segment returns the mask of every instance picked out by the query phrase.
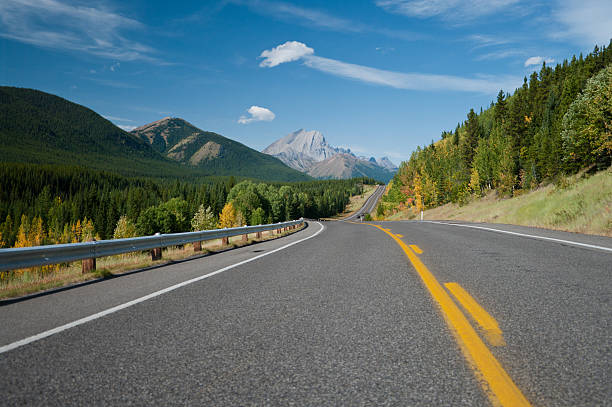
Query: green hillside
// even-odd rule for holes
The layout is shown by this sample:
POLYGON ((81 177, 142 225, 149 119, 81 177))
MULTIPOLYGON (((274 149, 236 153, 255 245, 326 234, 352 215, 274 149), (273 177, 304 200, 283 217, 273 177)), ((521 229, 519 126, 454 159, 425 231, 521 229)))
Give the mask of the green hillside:
POLYGON ((168 158, 197 169, 207 175, 231 175, 278 181, 303 181, 312 178, 296 170, 290 168, 276 158, 259 152, 244 145, 215 133, 201 130, 190 123, 180 118, 172 118, 168 117, 135 129, 132 133, 151 145, 154 149, 168 158))
POLYGON ((35 90, 0 86, 0 160, 4 162, 20 162, 46 164, 79 165, 102 170, 111 170, 125 175, 162 176, 180 176, 186 172, 176 164, 166 159, 141 140, 117 127, 94 111, 54 95, 35 90))
MULTIPOLYGON (((278 160, 255 151, 241 144, 213 133, 204 132, 190 125, 182 128, 183 132, 198 132, 198 143, 212 141, 222 146, 223 154, 214 159, 202 160, 196 166, 187 162, 166 157, 165 151, 134 134, 126 132, 92 110, 57 96, 36 90, 11 87, 0 87, 0 162, 8 162, 80 166, 115 172, 125 176, 138 176, 172 178, 192 178, 205 176, 232 175, 240 177, 283 182, 309 180, 307 176, 286 166, 278 160)), ((183 139, 185 134, 177 132, 177 140, 183 139)))

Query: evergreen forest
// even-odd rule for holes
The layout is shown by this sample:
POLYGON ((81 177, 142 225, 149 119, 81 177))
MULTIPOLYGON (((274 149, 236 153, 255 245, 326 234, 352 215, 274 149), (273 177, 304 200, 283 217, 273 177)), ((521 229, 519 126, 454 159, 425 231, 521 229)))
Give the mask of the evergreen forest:
POLYGON ((159 233, 169 233, 253 224, 262 224, 297 219, 327 217, 342 211, 349 201, 350 196, 361 193, 364 183, 375 183, 372 179, 333 180, 292 183, 268 183, 245 180, 239 181, 232 177, 209 177, 185 181, 175 178, 129 178, 113 173, 80 167, 13 163, 0 163, 0 247, 18 247, 87 241, 93 239, 122 238, 159 233))
MULTIPOLYGON (((581 54, 552 67, 544 63, 538 72, 533 72, 513 94, 499 93, 496 100, 485 110, 467 112, 467 119, 453 130, 443 132, 439 141, 417 148, 407 162, 403 162, 393 179, 383 200, 400 209, 412 208, 417 211, 451 202, 462 204, 474 196, 482 196, 493 190, 501 197, 515 196, 544 184, 562 180, 564 176, 583 171, 592 172, 610 167, 612 156, 612 42, 606 47, 597 47, 585 57, 581 54)), ((379 217, 385 213, 382 204, 378 211, 379 217)))

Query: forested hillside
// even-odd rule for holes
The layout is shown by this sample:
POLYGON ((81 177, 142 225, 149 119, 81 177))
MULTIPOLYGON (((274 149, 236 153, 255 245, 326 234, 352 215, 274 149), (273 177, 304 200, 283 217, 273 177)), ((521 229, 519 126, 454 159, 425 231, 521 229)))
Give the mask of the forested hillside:
POLYGON ((233 176, 204 179, 199 182, 142 178, 126 178, 112 173, 72 167, 0 163, 0 247, 16 247, 85 241, 94 238, 101 239, 147 235, 158 232, 167 233, 251 224, 276 222, 305 217, 313 218, 330 216, 342 211, 348 202, 350 196, 361 192, 362 184, 375 181, 367 179, 329 181, 315 181, 287 184, 270 184, 247 181, 237 183, 233 176))
MULTIPOLYGON (((493 188, 499 196, 512 196, 556 180, 565 174, 572 174, 582 169, 600 170, 610 166, 612 153, 612 42, 608 47, 597 48, 587 56, 574 57, 552 68, 544 64, 539 72, 535 72, 511 95, 500 92, 489 108, 478 113, 471 109, 467 115, 467 120, 457 126, 455 130, 442 132, 442 139, 414 151, 408 162, 403 162, 383 200, 400 209, 412 207, 416 210, 433 207, 450 202, 466 202, 471 196, 484 194, 493 188)), ((379 215, 383 214, 385 206, 380 206, 379 215)))
POLYGON ((203 131, 180 119, 171 119, 173 126, 163 126, 158 130, 172 133, 173 145, 182 144, 181 155, 188 150, 195 156, 199 154, 199 160, 182 160, 176 155, 168 154, 156 144, 152 147, 148 138, 126 132, 92 110, 57 96, 36 90, 11 87, 0 87, 0 162, 15 162, 45 164, 74 165, 115 172, 125 176, 190 178, 206 176, 232 175, 270 181, 292 182, 311 179, 307 175, 286 166, 281 161, 217 134, 203 131), (219 148, 215 157, 203 157, 206 143, 219 148))
POLYGON ((190 175, 191 171, 182 169, 178 164, 164 158, 139 138, 122 130, 92 110, 51 94, 31 89, 8 87, 0 87, 0 161, 47 164, 80 165, 102 170, 110 170, 126 175, 155 176, 171 176, 190 175))

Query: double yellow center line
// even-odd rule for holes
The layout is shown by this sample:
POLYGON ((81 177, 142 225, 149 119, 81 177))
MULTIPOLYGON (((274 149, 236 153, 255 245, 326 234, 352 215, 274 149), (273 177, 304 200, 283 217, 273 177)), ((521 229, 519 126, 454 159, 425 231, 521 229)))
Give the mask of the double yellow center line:
MULTIPOLYGON (((377 225, 368 223, 368 225, 378 228, 393 238, 397 244, 401 247, 419 275, 428 291, 439 306, 451 331, 455 337, 465 357, 481 382, 486 393, 493 405, 510 406, 531 406, 528 401, 488 348, 483 342, 466 317, 435 277, 408 246, 396 235, 389 230, 377 225)), ((494 319, 475 302, 460 286, 451 284, 450 290, 457 298, 464 308, 470 312, 487 333, 492 344, 500 344, 501 332, 494 319), (499 339, 494 337, 499 333, 499 339)), ((417 246, 414 251, 420 251, 417 246)))

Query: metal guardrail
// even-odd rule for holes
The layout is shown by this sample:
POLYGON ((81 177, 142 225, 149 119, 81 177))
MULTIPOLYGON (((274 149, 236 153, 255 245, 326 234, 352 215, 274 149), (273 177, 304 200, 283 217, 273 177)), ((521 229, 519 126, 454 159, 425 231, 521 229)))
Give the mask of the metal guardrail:
POLYGON ((70 244, 63 244, 18 248, 0 249, 0 271, 4 271, 39 266, 71 262, 78 260, 91 259, 137 251, 142 251, 185 244, 254 233, 285 228, 300 225, 304 223, 303 219, 273 224, 240 227, 193 232, 178 233, 110 240, 104 240, 70 244))

